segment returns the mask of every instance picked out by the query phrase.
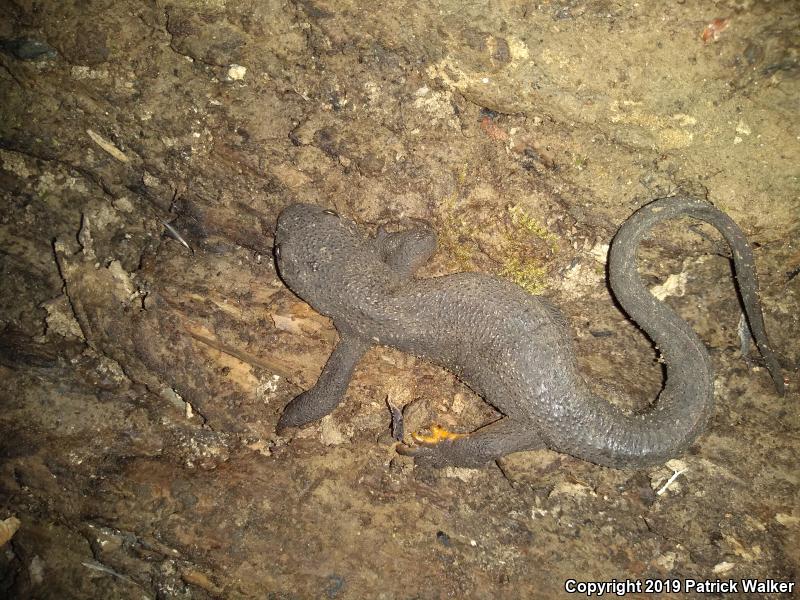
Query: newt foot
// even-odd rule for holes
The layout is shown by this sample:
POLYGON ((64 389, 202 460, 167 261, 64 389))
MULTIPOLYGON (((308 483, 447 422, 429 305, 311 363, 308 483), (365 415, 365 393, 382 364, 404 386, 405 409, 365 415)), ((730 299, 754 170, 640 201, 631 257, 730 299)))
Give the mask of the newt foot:
POLYGON ((417 432, 412 433, 412 438, 417 442, 425 446, 431 446, 448 440, 452 440, 464 437, 466 434, 451 432, 437 425, 431 426, 431 433, 428 435, 417 432))
POLYGON ((440 468, 449 466, 478 468, 485 464, 485 460, 477 459, 467 434, 455 433, 434 425, 429 436, 415 432, 411 436, 421 446, 414 446, 398 445, 397 452, 402 455, 413 457, 416 464, 427 467, 440 468))

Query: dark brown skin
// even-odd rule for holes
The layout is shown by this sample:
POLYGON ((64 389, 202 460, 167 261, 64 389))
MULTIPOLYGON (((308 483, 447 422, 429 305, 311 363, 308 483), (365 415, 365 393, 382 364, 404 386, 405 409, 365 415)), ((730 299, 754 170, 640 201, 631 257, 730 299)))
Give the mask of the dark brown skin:
POLYGON ((647 290, 636 271, 636 250, 642 238, 658 222, 687 215, 708 222, 720 231, 732 249, 739 288, 750 328, 779 393, 783 393, 783 378, 765 333, 752 252, 742 232, 729 217, 706 202, 688 198, 662 198, 642 207, 623 224, 613 241, 609 256, 610 285, 623 308, 657 345, 667 366, 666 383, 654 408, 645 414, 627 415, 611 403, 590 393, 577 368, 567 327, 561 314, 545 299, 531 295, 510 282, 483 274, 467 273, 418 280, 412 273, 436 251, 435 233, 423 226, 392 234, 380 232, 375 239, 366 238, 352 222, 318 206, 296 204, 284 209, 278 220, 275 251, 280 276, 298 296, 332 319, 341 337, 315 386, 288 403, 278 428, 303 426, 331 412, 343 397, 357 362, 372 344, 389 345, 446 367, 505 416, 470 435, 431 446, 402 449, 419 463, 437 466, 478 466, 512 452, 545 447, 601 465, 618 468, 638 468, 658 464, 685 451, 707 425, 713 410, 713 371, 707 349, 686 322, 647 290))

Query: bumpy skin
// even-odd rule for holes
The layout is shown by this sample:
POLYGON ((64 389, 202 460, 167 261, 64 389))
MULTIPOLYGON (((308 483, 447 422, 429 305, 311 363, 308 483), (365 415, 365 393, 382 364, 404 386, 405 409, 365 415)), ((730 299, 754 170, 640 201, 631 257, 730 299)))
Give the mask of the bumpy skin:
POLYGON ((288 403, 278 428, 300 426, 329 414, 342 399, 356 364, 372 344, 389 345, 446 367, 505 416, 470 435, 428 446, 404 449, 422 463, 433 465, 477 466, 515 451, 545 447, 599 464, 617 468, 637 468, 659 463, 684 451, 706 426, 713 411, 713 372, 708 352, 693 330, 673 311, 650 294, 636 271, 636 250, 643 236, 659 221, 686 215, 712 223, 723 235, 732 248, 739 287, 750 328, 779 392, 783 392, 783 379, 765 333, 758 297, 753 255, 743 234, 731 219, 706 202, 688 198, 666 198, 645 205, 626 221, 614 238, 609 257, 611 286, 622 307, 657 344, 667 365, 667 380, 656 405, 647 413, 631 416, 591 393, 577 369, 567 327, 561 314, 543 298, 532 296, 511 282, 482 274, 466 273, 417 280, 412 273, 436 251, 436 235, 425 226, 366 239, 354 223, 318 206, 298 204, 287 207, 278 218, 275 250, 280 277, 298 296, 332 319, 341 337, 315 387, 288 403))

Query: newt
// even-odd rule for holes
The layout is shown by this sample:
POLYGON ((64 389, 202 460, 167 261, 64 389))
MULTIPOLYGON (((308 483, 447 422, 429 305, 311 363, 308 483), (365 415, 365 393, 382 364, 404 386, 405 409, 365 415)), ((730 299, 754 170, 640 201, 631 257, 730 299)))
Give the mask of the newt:
POLYGON ((666 366, 665 384, 655 404, 646 412, 631 415, 592 393, 578 369, 566 319, 547 299, 531 295, 510 281, 481 273, 460 273, 438 277, 416 278, 415 273, 437 250, 436 232, 422 225, 390 234, 381 229, 373 239, 361 232, 354 222, 318 205, 292 204, 280 213, 276 227, 274 252, 279 276, 295 294, 332 320, 340 338, 315 385, 289 402, 278 423, 279 430, 302 426, 328 415, 341 402, 359 360, 372 345, 390 346, 445 367, 504 416, 468 435, 437 435, 418 446, 399 446, 398 451, 425 465, 478 467, 512 452, 547 448, 611 468, 639 468, 655 465, 684 452, 706 428, 714 409, 714 372, 708 351, 694 331, 675 311, 652 295, 636 270, 637 248, 647 233, 661 221, 687 216, 712 224, 730 245, 743 308, 751 331, 778 393, 784 393, 784 379, 765 331, 752 250, 744 234, 731 218, 706 201, 685 197, 669 197, 647 203, 624 222, 612 240, 608 263, 611 290, 627 314, 655 343, 666 366))

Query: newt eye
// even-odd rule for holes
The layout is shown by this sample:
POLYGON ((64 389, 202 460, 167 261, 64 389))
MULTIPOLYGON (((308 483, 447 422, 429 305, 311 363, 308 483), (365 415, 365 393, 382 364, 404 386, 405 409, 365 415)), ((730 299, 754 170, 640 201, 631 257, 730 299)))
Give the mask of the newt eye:
POLYGON ((336 211, 329 209, 325 209, 322 211, 324 214, 328 214, 337 217, 339 217, 339 215, 336 211))
POLYGON ((274 248, 274 255, 276 259, 280 259, 281 255, 281 246, 279 245, 275 245, 274 248))

